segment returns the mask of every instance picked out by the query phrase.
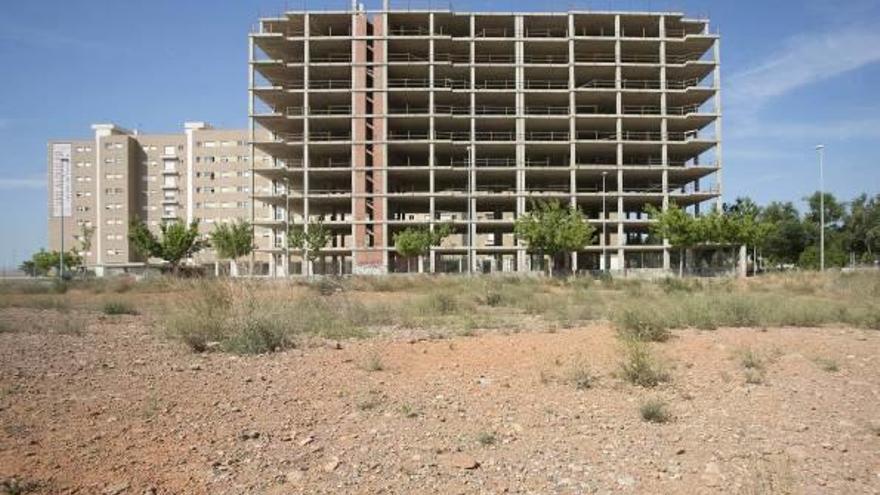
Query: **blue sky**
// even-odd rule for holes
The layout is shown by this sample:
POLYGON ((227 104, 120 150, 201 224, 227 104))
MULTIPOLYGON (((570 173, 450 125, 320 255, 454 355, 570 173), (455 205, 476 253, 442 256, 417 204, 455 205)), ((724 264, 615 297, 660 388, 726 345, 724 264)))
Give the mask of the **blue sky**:
MULTIPOLYGON (((263 1, 232 2, 161 0, 146 2, 98 0, 44 0, 40 2, 6 2, 0 24, 0 149, 8 151, 0 156, 0 267, 15 264, 46 243, 46 144, 47 139, 89 137, 91 123, 110 121, 149 132, 178 132, 185 120, 206 120, 219 127, 245 127, 247 105, 247 34, 259 17, 303 7, 301 2, 263 1)), ((846 200, 861 192, 880 193, 880 79, 880 2, 873 0, 821 1, 817 0, 725 1, 594 0, 583 2, 543 2, 546 8, 673 10, 696 16, 709 16, 722 35, 723 133, 725 201, 744 194, 762 203, 772 200, 798 200, 817 188, 818 175, 814 145, 826 143, 826 186, 832 192, 846 200)), ((456 10, 535 10, 533 1, 451 1, 456 10)), ((330 3, 311 0, 309 7, 346 5, 342 0, 330 3)), ((409 4, 428 6, 426 1, 414 0, 409 4)))

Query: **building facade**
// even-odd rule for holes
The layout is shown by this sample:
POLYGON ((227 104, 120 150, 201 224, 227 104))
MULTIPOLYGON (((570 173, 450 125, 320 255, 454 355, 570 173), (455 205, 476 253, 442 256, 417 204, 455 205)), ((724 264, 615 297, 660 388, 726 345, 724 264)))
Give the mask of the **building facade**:
MULTIPOLYGON (((217 130, 204 122, 187 122, 180 134, 144 134, 111 124, 93 125, 94 137, 87 139, 55 140, 48 143, 49 245, 50 250, 61 250, 63 237, 64 250, 76 249, 83 257, 85 266, 99 274, 123 272, 141 269, 145 262, 132 248, 127 237, 131 220, 141 219, 153 230, 162 222, 176 219, 188 222, 198 218, 200 231, 207 236, 218 223, 266 215, 264 206, 258 205, 253 210, 251 200, 253 187, 266 187, 267 179, 252 175, 252 161, 269 160, 259 151, 252 157, 249 130, 217 130)), ((221 267, 209 248, 196 256, 195 263, 221 267)), ((255 273, 268 273, 267 255, 255 256, 255 273)), ((269 233, 261 229, 256 232, 256 245, 269 244, 269 233)))
MULTIPOLYGON (((721 201, 721 118, 719 40, 706 19, 690 19, 679 13, 623 12, 497 13, 393 10, 368 11, 354 5, 350 11, 322 12, 299 11, 260 20, 258 31, 250 34, 249 126, 248 130, 219 130, 201 122, 185 123, 183 133, 154 135, 129 131, 111 124, 93 125, 93 138, 49 142, 49 249, 82 245, 83 228, 92 229, 91 241, 81 253, 98 274, 144 266, 128 242, 129 221, 139 217, 155 229, 162 221, 199 219, 204 235, 217 223, 246 218, 255 224, 255 273, 275 276, 304 273, 373 274, 413 270, 416 266, 394 253, 394 236, 406 228, 450 225, 454 232, 417 264, 419 270, 438 272, 522 272, 541 269, 541 264, 514 235, 514 222, 540 200, 555 200, 581 209, 598 233, 596 242, 568 255, 565 263, 574 271, 670 270, 678 253, 648 233, 653 220, 644 212, 648 205, 665 208, 674 203, 695 211, 721 201), (288 245, 288 231, 320 224, 330 231, 330 240, 313 262, 288 245)), ((196 263, 216 264, 211 250, 199 254, 196 263)))
POLYGON ((302 273, 304 262, 286 249, 284 233, 293 225, 307 229, 319 221, 332 232, 331 241, 311 270, 317 273, 380 273, 404 271, 411 266, 394 253, 393 238, 402 229, 450 224, 455 230, 419 264, 425 271, 448 272, 529 271, 539 263, 514 236, 514 222, 538 200, 556 200, 580 208, 599 233, 597 242, 568 256, 571 270, 668 270, 675 255, 663 241, 650 236, 646 205, 665 208, 673 203, 696 210, 706 203, 720 202, 722 169, 719 40, 706 19, 690 19, 679 13, 615 12, 507 13, 459 13, 447 11, 365 11, 355 6, 350 12, 288 12, 278 18, 264 18, 250 38, 250 107, 253 150, 270 158, 254 164, 256 175, 265 179, 266 187, 256 189, 254 199, 268 215, 255 217, 257 224, 273 232, 267 249, 272 273, 302 273))

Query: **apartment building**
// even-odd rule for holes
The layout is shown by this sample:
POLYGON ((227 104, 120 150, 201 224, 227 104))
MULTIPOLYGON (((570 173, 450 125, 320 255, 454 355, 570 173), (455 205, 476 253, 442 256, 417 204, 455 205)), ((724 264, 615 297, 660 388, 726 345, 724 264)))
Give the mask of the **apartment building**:
MULTIPOLYGON (((259 151, 252 155, 249 130, 216 130, 205 122, 187 122, 180 134, 144 134, 111 124, 93 124, 94 136, 88 139, 54 140, 48 143, 49 224, 48 229, 50 250, 61 249, 62 231, 65 250, 73 248, 81 251, 86 267, 100 275, 140 270, 145 262, 135 253, 127 239, 131 219, 142 219, 154 230, 164 221, 178 219, 188 222, 198 218, 202 234, 209 234, 217 223, 266 215, 269 207, 258 205, 252 209, 251 196, 254 187, 266 187, 268 179, 252 175, 252 160, 258 162, 270 159, 259 151), (83 227, 93 230, 87 248, 83 249, 83 227)), ((218 267, 213 251, 209 249, 196 256, 195 263, 218 267)), ((271 232, 260 229, 256 232, 257 245, 269 246, 271 232)), ((256 273, 268 273, 268 256, 256 256, 256 273)))
POLYGON ((250 119, 254 151, 269 158, 252 165, 265 184, 254 191, 258 225, 271 231, 272 242, 260 250, 269 256, 270 274, 303 273, 304 261, 286 249, 284 233, 293 225, 308 227, 321 220, 333 233, 313 273, 383 273, 407 270, 410 265, 394 253, 393 236, 407 227, 451 224, 455 231, 421 263, 425 270, 437 272, 520 272, 538 269, 541 265, 513 235, 515 220, 529 210, 534 200, 556 200, 581 208, 599 234, 595 243, 570 254, 567 262, 572 270, 667 270, 677 262, 667 243, 648 234, 652 220, 644 211, 648 204, 666 208, 672 203, 695 210, 721 198, 721 109, 718 35, 710 30, 709 21, 671 12, 595 12, 519 13, 392 10, 386 4, 381 11, 366 11, 355 5, 350 11, 322 12, 299 11, 260 20, 258 31, 250 35, 250 119))

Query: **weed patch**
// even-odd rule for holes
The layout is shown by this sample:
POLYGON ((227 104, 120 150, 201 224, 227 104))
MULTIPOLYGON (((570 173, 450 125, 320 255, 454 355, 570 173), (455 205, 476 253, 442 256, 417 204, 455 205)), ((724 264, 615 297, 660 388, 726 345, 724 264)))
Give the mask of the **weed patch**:
POLYGON ((653 387, 670 379, 668 370, 661 364, 657 360, 651 352, 647 343, 634 339, 624 340, 623 359, 620 364, 620 373, 621 377, 632 384, 644 387, 653 387))
POLYGON ((122 301, 110 301, 105 303, 102 309, 105 315, 137 315, 138 311, 134 307, 129 304, 122 301))
POLYGON ((665 402, 657 399, 651 399, 641 404, 640 409, 639 409, 641 418, 645 421, 655 423, 665 423, 671 420, 671 415, 665 402))

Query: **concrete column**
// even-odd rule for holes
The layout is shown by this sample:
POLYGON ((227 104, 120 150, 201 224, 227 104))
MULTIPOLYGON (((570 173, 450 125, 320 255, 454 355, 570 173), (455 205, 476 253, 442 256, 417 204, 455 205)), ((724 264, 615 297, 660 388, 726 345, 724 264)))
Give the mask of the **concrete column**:
MULTIPOLYGON (((516 188, 517 200, 516 218, 522 217, 526 210, 525 184, 526 175, 524 135, 525 131, 524 108, 525 102, 523 90, 524 82, 524 69, 522 65, 524 48, 522 39, 524 27, 523 17, 518 14, 515 18, 515 82, 516 94, 515 99, 516 125, 515 129, 516 135, 516 169, 517 181, 516 188)), ((524 246, 519 245, 517 251, 517 271, 524 272, 529 270, 528 257, 524 246)))
MULTIPOLYGON (((429 146, 428 167, 429 165, 429 229, 433 232, 435 228, 436 216, 436 201, 435 194, 436 188, 435 179, 435 160, 436 162, 434 137, 435 129, 435 92, 433 88, 435 75, 435 44, 433 36, 429 41, 429 82, 431 87, 428 92, 429 122, 429 135, 431 139, 429 146)), ((436 270, 436 255, 435 248, 431 247, 428 256, 428 270, 433 274, 436 270)), ((429 29, 431 33, 435 33, 435 13, 429 13, 429 29)))
POLYGON ((718 196, 716 202, 717 208, 721 208, 723 204, 722 169, 723 169, 722 154, 722 102, 721 93, 720 52, 720 39, 716 39, 713 48, 714 61, 715 65, 713 72, 713 84, 715 88, 715 94, 714 103, 716 116, 715 125, 716 153, 716 159, 718 170, 715 174, 715 178, 718 190, 718 196))
MULTIPOLYGON (((476 201, 475 197, 476 185, 476 179, 475 162, 477 153, 475 140, 476 124, 475 118, 471 115, 470 122, 470 137, 469 141, 470 149, 468 156, 469 160, 468 169, 469 184, 468 193, 469 220, 468 221, 469 236, 468 263, 468 272, 473 274, 476 270, 476 201)), ((469 51, 469 87, 470 105, 472 109, 476 107, 475 82, 475 43, 474 39, 475 33, 475 17, 469 14, 469 30, 470 34, 469 51)))
MULTIPOLYGON (((666 63, 665 16, 661 16, 659 30, 661 39, 660 44, 659 58, 661 66, 660 70, 661 102, 661 134, 664 140, 661 148, 662 175, 661 179, 662 187, 662 210, 667 211, 669 207, 669 168, 668 145, 667 137, 668 135, 668 109, 666 81, 667 71, 666 63)), ((670 271, 670 248, 668 239, 663 239, 663 270, 670 271)))

